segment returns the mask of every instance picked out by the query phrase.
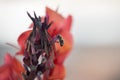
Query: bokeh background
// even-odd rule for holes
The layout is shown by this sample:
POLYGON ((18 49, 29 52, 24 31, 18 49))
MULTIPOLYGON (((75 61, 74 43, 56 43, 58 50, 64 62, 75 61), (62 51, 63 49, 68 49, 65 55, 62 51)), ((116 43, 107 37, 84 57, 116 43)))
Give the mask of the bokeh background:
POLYGON ((7 42, 15 45, 18 46, 17 41, 16 41, 18 36, 24 31, 28 29, 28 27, 31 22, 26 13, 26 11, 29 11, 32 15, 34 10, 38 15, 45 15, 45 7, 47 6, 54 10, 56 10, 59 6, 58 12, 64 16, 65 17, 70 14, 74 17, 73 18, 72 33, 74 38, 74 42, 73 49, 70 56, 68 58, 65 63, 67 75, 65 80, 120 80, 120 28, 120 0, 0 0, 0 62, 2 65, 3 61, 3 57, 5 53, 9 52, 13 55, 17 50, 5 44, 7 42))

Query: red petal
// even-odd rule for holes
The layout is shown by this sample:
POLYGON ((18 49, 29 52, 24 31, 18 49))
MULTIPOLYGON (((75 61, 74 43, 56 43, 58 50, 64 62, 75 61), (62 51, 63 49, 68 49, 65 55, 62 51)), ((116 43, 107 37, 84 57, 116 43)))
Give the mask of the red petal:
POLYGON ((72 23, 72 16, 70 14, 64 22, 63 24, 64 28, 63 26, 64 30, 66 30, 70 31, 72 23))
POLYGON ((53 36, 58 35, 56 34, 61 34, 64 40, 64 44, 63 47, 58 47, 57 50, 56 54, 55 63, 57 63, 62 64, 69 53, 70 49, 71 50, 73 43, 72 35, 70 34, 70 30, 72 22, 72 16, 70 15, 66 18, 68 19, 63 18, 61 15, 54 11, 48 8, 46 8, 46 14, 49 16, 50 22, 53 21, 53 23, 48 31, 49 31, 49 33, 53 36))
POLYGON ((10 66, 5 65, 3 66, 1 66, 0 69, 0 80, 10 80, 9 77, 10 77, 11 71, 9 67, 10 66))
POLYGON ((51 36, 56 36, 54 35, 60 34, 64 32, 69 32, 70 34, 69 30, 70 32, 72 21, 72 16, 68 16, 66 20, 65 18, 64 20, 61 24, 57 24, 53 21, 54 22, 48 30, 48 32, 49 32, 51 36))
POLYGON ((62 65, 57 65, 57 63, 51 71, 51 73, 48 80, 63 80, 65 77, 66 72, 64 66, 62 65))
POLYGON ((60 25, 64 20, 64 18, 59 14, 55 11, 51 10, 50 8, 46 7, 46 15, 49 16, 49 22, 54 21, 53 25, 55 22, 55 24, 60 25))
POLYGON ((48 30, 52 37, 53 36, 54 36, 58 34, 58 32, 59 34, 62 29, 62 26, 61 26, 65 19, 63 19, 65 18, 61 16, 61 15, 47 7, 46 10, 46 15, 49 16, 49 23, 52 22, 53 22, 53 23, 49 29, 50 30, 48 30))
POLYGON ((14 57, 13 57, 9 54, 8 53, 5 57, 5 64, 2 66, 0 66, 0 80, 19 80, 17 79, 23 80, 22 77, 21 73, 24 72, 24 69, 20 62, 14 57))
POLYGON ((56 52, 55 63, 60 64, 62 64, 66 58, 70 53, 69 53, 72 48, 73 44, 73 42, 72 35, 68 32, 64 32, 60 34, 63 36, 64 44, 62 47, 58 47, 57 52, 56 50, 55 54, 56 52))
POLYGON ((32 30, 29 30, 24 32, 19 36, 18 40, 18 44, 19 44, 21 49, 20 50, 17 54, 22 54, 23 56, 25 48, 25 43, 32 30))
POLYGON ((20 73, 24 71, 23 67, 19 61, 14 57, 13 58, 10 54, 6 54, 5 59, 5 64, 12 66, 14 70, 18 73, 20 73))

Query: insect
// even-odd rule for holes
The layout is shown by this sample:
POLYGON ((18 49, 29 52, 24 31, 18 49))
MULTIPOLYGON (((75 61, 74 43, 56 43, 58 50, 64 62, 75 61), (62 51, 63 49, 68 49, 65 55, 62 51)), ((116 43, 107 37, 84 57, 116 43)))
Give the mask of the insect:
POLYGON ((49 74, 49 70, 54 67, 54 44, 58 39, 61 47, 62 45, 63 47, 64 42, 62 38, 59 34, 54 37, 51 37, 51 36, 48 31, 49 27, 51 26, 53 22, 50 22, 49 24, 49 20, 48 16, 45 17, 43 23, 40 16, 38 17, 37 18, 35 11, 34 13, 34 17, 33 17, 27 12, 28 15, 33 22, 34 25, 32 31, 29 36, 27 40, 26 39, 26 44, 25 55, 23 59, 24 65, 26 71, 27 72, 23 74, 25 80, 34 80, 37 76, 38 80, 39 80, 43 79, 39 76, 43 74, 46 75, 46 80, 48 79, 49 74), (39 63, 38 58, 39 60, 40 55, 42 58, 41 63, 39 63))

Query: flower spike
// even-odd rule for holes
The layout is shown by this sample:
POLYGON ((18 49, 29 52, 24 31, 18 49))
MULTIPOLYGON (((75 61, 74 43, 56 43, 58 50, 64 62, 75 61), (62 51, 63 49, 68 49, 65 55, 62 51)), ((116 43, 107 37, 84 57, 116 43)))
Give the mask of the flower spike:
POLYGON ((36 14, 34 10, 34 15, 35 19, 39 20, 38 19, 37 17, 36 14))
POLYGON ((27 14, 34 23, 34 19, 29 13, 28 11, 27 14))

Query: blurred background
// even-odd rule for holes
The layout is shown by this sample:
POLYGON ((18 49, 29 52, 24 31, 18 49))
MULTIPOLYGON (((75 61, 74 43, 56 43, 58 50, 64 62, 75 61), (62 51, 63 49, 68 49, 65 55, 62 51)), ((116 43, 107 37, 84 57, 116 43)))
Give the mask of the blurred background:
POLYGON ((65 63, 67 75, 65 80, 120 80, 120 76, 119 78, 120 72, 120 0, 0 0, 0 62, 2 65, 4 54, 8 52, 14 54, 17 50, 5 44, 7 42, 15 45, 18 46, 17 41, 16 41, 19 35, 23 32, 28 29, 28 27, 31 22, 26 13, 26 11, 28 11, 32 14, 34 10, 38 15, 45 15, 45 7, 47 6, 54 10, 56 10, 59 6, 59 8, 58 12, 64 16, 65 17, 67 17, 70 13, 73 17, 72 34, 73 34, 74 40, 74 44, 73 49, 70 56, 68 58, 65 63))

